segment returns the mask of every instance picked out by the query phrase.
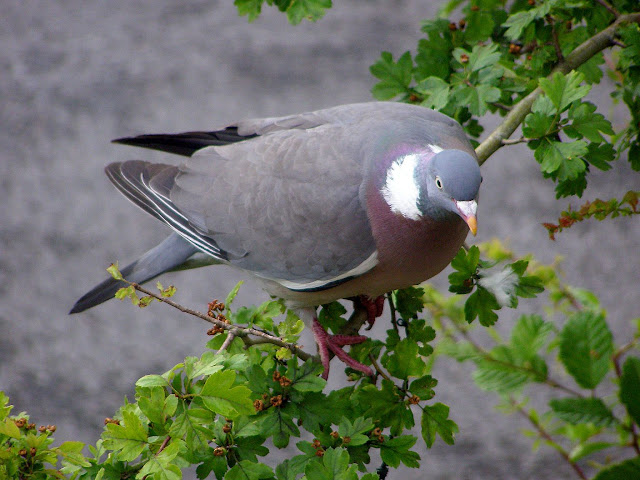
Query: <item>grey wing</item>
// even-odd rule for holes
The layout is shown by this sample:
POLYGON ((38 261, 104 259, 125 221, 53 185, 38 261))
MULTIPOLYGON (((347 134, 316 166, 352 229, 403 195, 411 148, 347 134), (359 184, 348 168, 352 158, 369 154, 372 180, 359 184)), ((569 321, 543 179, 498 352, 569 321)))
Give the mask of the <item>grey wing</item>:
POLYGON ((187 218, 197 232, 211 239, 217 248, 225 252, 228 262, 262 277, 274 280, 293 290, 317 290, 329 287, 365 272, 376 264, 376 250, 366 212, 360 201, 359 192, 363 176, 363 167, 354 151, 350 151, 344 128, 320 122, 320 126, 308 130, 288 126, 250 140, 220 147, 211 147, 198 151, 181 169, 170 192, 170 200, 187 218))

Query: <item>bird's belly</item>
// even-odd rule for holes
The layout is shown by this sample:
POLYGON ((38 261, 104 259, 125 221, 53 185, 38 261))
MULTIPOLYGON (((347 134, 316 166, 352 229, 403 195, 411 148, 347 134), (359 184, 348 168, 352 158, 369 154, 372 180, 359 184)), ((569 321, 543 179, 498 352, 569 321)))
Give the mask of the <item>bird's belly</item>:
POLYGON ((371 270, 360 276, 329 289, 312 292, 302 292, 290 290, 275 282, 267 281, 264 286, 270 294, 285 299, 290 308, 299 308, 319 305, 345 298, 364 295, 374 298, 392 290, 403 288, 421 283, 439 273, 449 264, 464 242, 469 230, 466 224, 461 219, 456 218, 439 226, 435 231, 428 226, 409 236, 398 230, 395 236, 386 236, 388 243, 379 245, 379 263, 371 270))

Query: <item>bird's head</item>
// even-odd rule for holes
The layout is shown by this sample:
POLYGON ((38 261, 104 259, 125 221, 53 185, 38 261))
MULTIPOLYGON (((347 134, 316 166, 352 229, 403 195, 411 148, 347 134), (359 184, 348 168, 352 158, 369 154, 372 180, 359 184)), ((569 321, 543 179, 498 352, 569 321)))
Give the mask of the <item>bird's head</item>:
POLYGON ((467 224, 471 232, 475 235, 477 230, 476 216, 478 195, 482 178, 477 160, 470 154, 464 151, 455 149, 441 150, 433 147, 435 155, 413 154, 403 156, 397 159, 388 170, 382 193, 392 211, 414 220, 419 220, 424 217, 436 220, 444 220, 454 214, 462 218, 467 224))

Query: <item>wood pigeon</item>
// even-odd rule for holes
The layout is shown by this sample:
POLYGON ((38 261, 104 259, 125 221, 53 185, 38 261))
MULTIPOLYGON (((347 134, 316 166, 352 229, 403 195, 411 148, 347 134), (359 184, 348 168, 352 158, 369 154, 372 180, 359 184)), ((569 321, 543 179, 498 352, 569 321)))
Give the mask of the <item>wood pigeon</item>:
MULTIPOLYGON (((114 140, 118 143, 160 150, 190 157, 179 167, 134 160, 108 165, 105 170, 110 180, 128 199, 172 228, 174 234, 121 271, 128 281, 142 283, 170 270, 194 264, 224 263, 242 269, 260 280, 268 294, 283 298, 312 328, 327 378, 331 351, 350 366, 368 374, 372 371, 347 355, 341 346, 362 342, 363 336, 329 335, 316 319, 316 307, 345 297, 370 299, 377 315, 381 313, 379 297, 392 290, 418 284, 444 270, 461 247, 469 231, 476 235, 476 214, 481 175, 475 153, 460 125, 449 117, 427 108, 394 102, 373 102, 345 105, 296 115, 241 121, 220 130, 174 134, 145 135, 114 140)), ((78 300, 70 313, 78 313, 110 299, 124 283, 109 278, 78 300)))

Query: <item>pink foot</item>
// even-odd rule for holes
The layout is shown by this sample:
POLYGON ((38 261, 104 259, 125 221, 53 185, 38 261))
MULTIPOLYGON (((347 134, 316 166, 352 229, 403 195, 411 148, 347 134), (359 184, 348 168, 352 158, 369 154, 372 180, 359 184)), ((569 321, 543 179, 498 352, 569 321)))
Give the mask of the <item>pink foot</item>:
POLYGON ((377 298, 373 299, 365 295, 359 295, 354 302, 356 301, 360 303, 366 310, 368 315, 367 321, 368 325, 365 330, 370 330, 373 326, 375 322, 376 318, 381 316, 383 312, 385 297, 383 296, 378 296, 377 298))
POLYGON ((317 318, 314 318, 312 328, 315 339, 318 346, 318 350, 324 370, 322 377, 326 380, 329 374, 330 351, 348 366, 354 369, 362 372, 369 376, 373 376, 373 371, 367 366, 350 357, 342 348, 344 345, 352 345, 361 343, 367 340, 367 337, 358 335, 351 336, 349 335, 330 335, 318 321, 317 318))

